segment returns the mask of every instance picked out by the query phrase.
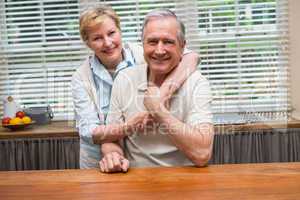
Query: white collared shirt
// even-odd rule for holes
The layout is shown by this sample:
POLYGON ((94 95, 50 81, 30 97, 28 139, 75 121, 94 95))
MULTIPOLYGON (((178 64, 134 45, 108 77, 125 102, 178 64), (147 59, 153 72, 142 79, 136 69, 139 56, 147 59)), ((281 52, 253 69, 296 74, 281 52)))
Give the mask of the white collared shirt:
POLYGON ((135 66, 135 61, 133 55, 129 49, 123 49, 123 56, 124 60, 118 65, 115 72, 113 76, 108 72, 104 66, 98 59, 95 55, 94 55, 89 58, 89 62, 90 68, 94 82, 93 84, 96 89, 100 112, 95 106, 95 103, 91 100, 86 89, 83 84, 82 80, 77 79, 73 77, 72 82, 72 89, 73 97, 76 102, 75 109, 75 113, 76 125, 79 131, 80 137, 80 168, 98 168, 98 163, 101 157, 99 145, 93 143, 92 138, 92 132, 98 125, 105 124, 105 119, 109 108, 112 85, 115 78, 121 70, 126 69, 124 68, 135 66))
MULTIPOLYGON (((194 165, 172 142, 168 136, 167 136, 163 126, 160 126, 155 128, 150 127, 146 132, 142 133, 141 132, 135 133, 124 139, 124 146, 126 155, 130 162, 130 166, 138 167, 161 166, 173 166, 194 165)), ((121 123, 125 122, 138 113, 146 110, 143 103, 144 99, 144 93, 147 88, 147 67, 144 65, 126 69, 120 72, 114 83, 111 96, 111 105, 109 113, 107 117, 107 123, 121 123)), ((212 115, 210 105, 212 99, 210 91, 209 82, 201 75, 200 71, 195 71, 185 82, 172 97, 170 107, 170 113, 182 122, 192 126, 204 123, 212 123, 212 115)))

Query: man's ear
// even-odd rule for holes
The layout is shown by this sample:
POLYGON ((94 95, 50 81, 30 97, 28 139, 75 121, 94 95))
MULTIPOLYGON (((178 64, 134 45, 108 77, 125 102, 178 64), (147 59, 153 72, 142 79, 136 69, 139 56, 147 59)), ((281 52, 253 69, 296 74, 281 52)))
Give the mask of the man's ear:
POLYGON ((183 54, 186 44, 186 40, 185 40, 181 43, 182 52, 183 54))
POLYGON ((186 45, 186 40, 184 40, 182 46, 183 44, 182 48, 184 49, 186 45))

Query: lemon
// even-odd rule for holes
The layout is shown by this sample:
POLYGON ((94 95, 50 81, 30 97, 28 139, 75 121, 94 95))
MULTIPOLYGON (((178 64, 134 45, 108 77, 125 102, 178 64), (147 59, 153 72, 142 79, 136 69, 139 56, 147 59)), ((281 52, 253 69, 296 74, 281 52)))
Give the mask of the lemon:
POLYGON ((28 124, 32 122, 31 118, 27 116, 26 116, 22 118, 22 120, 24 124, 28 124))
POLYGON ((23 122, 21 118, 17 117, 13 118, 9 121, 10 126, 11 125, 23 124, 23 122))

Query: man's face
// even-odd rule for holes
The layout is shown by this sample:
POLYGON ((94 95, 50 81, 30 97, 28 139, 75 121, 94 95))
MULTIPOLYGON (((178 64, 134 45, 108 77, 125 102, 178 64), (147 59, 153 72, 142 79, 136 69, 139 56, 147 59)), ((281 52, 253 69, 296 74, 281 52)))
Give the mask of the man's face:
POLYGON ((184 43, 179 41, 177 37, 178 25, 175 18, 169 17, 164 18, 159 18, 150 20, 144 29, 144 40, 143 38, 144 56, 150 70, 150 73, 154 73, 156 75, 165 75, 168 73, 178 65, 181 59, 182 54, 184 46, 184 43))

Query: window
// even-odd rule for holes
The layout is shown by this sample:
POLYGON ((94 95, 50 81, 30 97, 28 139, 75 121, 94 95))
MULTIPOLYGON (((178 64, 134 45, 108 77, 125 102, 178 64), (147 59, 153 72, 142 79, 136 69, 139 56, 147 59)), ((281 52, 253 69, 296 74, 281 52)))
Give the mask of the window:
MULTIPOLYGON (((121 18, 123 41, 140 42, 140 32, 144 16, 150 11, 156 8, 167 8, 175 11, 181 20, 186 24, 188 47, 200 53, 201 57, 200 69, 210 82, 213 94, 213 110, 214 114, 227 113, 246 113, 250 112, 275 113, 285 116, 289 110, 288 71, 287 4, 288 0, 188 0, 184 1, 176 0, 113 0, 100 2, 109 4, 114 8, 121 18)), ((80 40, 78 28, 78 18, 80 10, 87 6, 101 1, 73 0, 46 0, 42 1, 34 0, 27 1, 15 0, 3 0, 0 8, 1 20, 1 63, 0 88, 1 96, 8 95, 16 96, 24 106, 51 105, 55 113, 56 119, 64 118, 73 119, 73 111, 69 81, 73 72, 80 64, 88 52, 80 40)))
MULTIPOLYGON (((261 112, 274 119, 281 119, 286 117, 286 114, 289 109, 288 96, 287 63, 287 47, 288 41, 287 36, 287 1, 265 0, 235 0, 230 1, 198 1, 199 9, 199 28, 200 32, 199 37, 199 47, 202 58, 202 72, 209 78, 214 96, 214 100, 213 105, 215 113, 238 112, 261 112)), ((259 117, 265 116, 255 115, 259 117)))
POLYGON ((64 118, 73 114, 71 94, 69 84, 71 76, 87 52, 84 46, 80 41, 78 30, 79 5, 77 0, 51 0, 39 1, 35 0, 31 1, 10 0, 6 0, 1 3, 1 17, 4 23, 1 23, 1 53, 4 59, 1 65, 1 81, 0 79, 1 96, 11 95, 17 99, 20 104, 26 107, 51 105, 57 119, 64 118))

